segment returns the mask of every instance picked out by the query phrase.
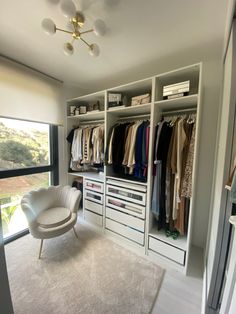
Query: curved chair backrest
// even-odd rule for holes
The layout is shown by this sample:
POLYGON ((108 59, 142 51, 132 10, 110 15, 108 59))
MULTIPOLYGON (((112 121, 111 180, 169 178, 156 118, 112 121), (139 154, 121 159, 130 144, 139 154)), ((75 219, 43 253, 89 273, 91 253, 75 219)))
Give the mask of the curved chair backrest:
POLYGON ((41 212, 47 209, 54 207, 66 207, 72 211, 77 212, 78 207, 81 196, 81 192, 75 188, 68 186, 51 186, 47 188, 41 188, 37 190, 29 192, 23 196, 21 203, 21 207, 27 218, 29 225, 32 226, 34 225, 36 218, 41 212))

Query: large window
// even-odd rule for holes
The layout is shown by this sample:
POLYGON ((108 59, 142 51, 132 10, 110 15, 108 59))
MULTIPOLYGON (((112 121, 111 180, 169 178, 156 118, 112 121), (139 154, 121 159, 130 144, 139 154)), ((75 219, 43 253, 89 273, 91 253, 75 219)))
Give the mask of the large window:
POLYGON ((0 202, 3 225, 3 237, 8 240, 18 235, 27 230, 27 222, 24 214, 21 209, 20 202, 23 195, 31 190, 48 186, 51 184, 58 184, 58 167, 57 136, 57 127, 46 124, 10 119, 0 118, 0 202))

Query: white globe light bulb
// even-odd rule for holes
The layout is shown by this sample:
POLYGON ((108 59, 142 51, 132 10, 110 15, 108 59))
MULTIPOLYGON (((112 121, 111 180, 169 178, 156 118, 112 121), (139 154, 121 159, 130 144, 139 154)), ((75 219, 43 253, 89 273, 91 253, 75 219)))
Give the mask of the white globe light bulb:
POLYGON ((99 19, 95 21, 94 24, 93 28, 94 32, 97 36, 104 36, 106 32, 107 28, 105 22, 103 20, 99 19))
POLYGON ((96 57, 100 54, 100 50, 98 45, 96 44, 91 44, 89 48, 89 54, 94 57, 96 57))
POLYGON ((63 49, 63 50, 66 56, 67 55, 68 56, 73 55, 74 49, 71 43, 67 42, 69 43, 65 43, 63 49))
POLYGON ((68 18, 71 18, 75 16, 76 14, 76 7, 73 1, 69 0, 63 0, 61 3, 61 10, 64 16, 68 18))
POLYGON ((49 18, 45 18, 42 22, 41 25, 43 29, 48 35, 52 35, 56 33, 56 26, 54 22, 50 19, 49 18))

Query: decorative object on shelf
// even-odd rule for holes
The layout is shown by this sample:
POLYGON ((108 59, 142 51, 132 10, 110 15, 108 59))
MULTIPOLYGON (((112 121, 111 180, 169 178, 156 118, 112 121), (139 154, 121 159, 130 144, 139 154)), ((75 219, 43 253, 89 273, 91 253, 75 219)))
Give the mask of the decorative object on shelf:
POLYGON ((187 81, 186 81, 174 84, 163 86, 163 99, 172 99, 181 97, 186 96, 189 94, 190 88, 190 80, 189 80, 187 81))
POLYGON ((80 114, 80 110, 79 107, 76 107, 75 111, 75 115, 79 115, 80 114))
POLYGON ((84 44, 88 46, 88 51, 91 56, 97 57, 100 52, 99 46, 95 43, 89 44, 85 39, 84 41, 83 35, 89 33, 93 32, 96 36, 101 36, 105 35, 106 31, 106 27, 105 23, 101 19, 97 19, 94 23, 93 28, 88 30, 82 30, 85 22, 85 17, 82 12, 77 10, 75 5, 72 0, 61 0, 61 10, 64 16, 70 19, 69 20, 70 30, 58 28, 52 20, 48 18, 43 19, 41 24, 43 29, 47 34, 52 35, 58 31, 66 33, 71 35, 71 42, 66 42, 64 45, 64 53, 67 55, 72 55, 74 51, 73 44, 75 40, 81 40, 84 44))
POLYGON ((83 105, 84 106, 80 106, 79 109, 79 113, 82 114, 86 114, 87 112, 87 107, 83 105))
POLYGON ((116 107, 117 106, 121 106, 122 104, 122 94, 120 93, 109 93, 108 96, 108 108, 116 107))
POLYGON ((87 110, 89 112, 93 111, 93 104, 91 102, 89 105, 88 103, 87 110))
POLYGON ((70 107, 70 115, 73 116, 75 114, 76 106, 72 105, 70 107))
POLYGON ((93 104, 93 111, 99 111, 99 101, 97 101, 97 102, 93 104))
POLYGON ((150 103, 150 94, 148 94, 150 93, 138 96, 132 97, 131 102, 131 106, 134 106, 144 104, 150 103))

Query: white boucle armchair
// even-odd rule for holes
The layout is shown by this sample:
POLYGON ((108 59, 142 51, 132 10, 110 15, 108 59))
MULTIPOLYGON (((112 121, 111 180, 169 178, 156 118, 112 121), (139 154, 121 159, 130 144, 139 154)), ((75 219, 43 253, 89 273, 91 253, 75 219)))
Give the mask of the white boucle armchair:
POLYGON ((34 238, 41 239, 39 254, 40 259, 43 245, 43 240, 59 236, 73 228, 76 237, 78 237, 74 228, 77 220, 77 213, 81 197, 81 191, 78 190, 69 186, 51 186, 47 188, 42 188, 28 193, 23 196, 21 203, 21 207, 27 218, 30 233, 34 238))

